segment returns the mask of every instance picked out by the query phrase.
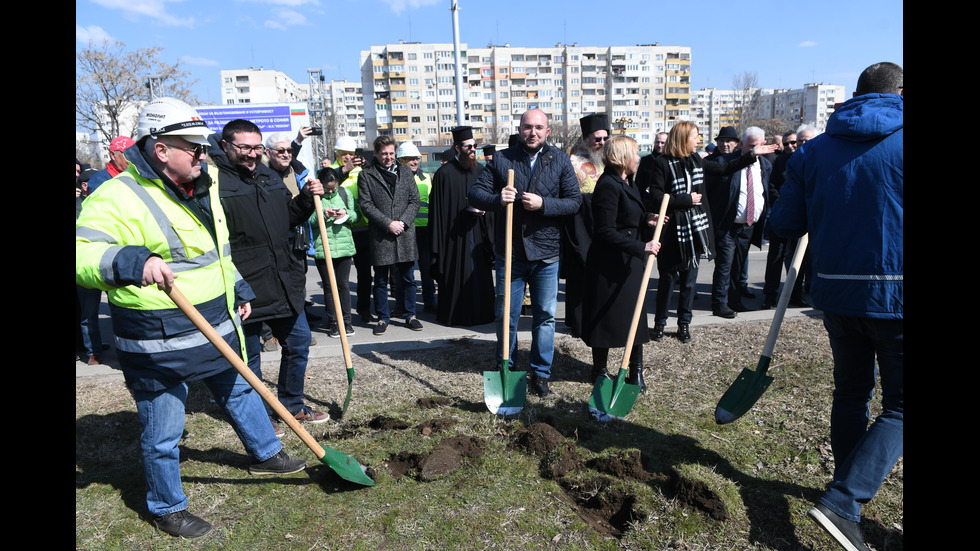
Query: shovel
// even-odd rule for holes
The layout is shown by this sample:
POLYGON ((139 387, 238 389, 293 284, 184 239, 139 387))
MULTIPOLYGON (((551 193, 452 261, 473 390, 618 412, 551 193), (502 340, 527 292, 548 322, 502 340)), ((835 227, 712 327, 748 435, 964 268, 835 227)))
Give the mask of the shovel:
POLYGON ((176 286, 172 286, 167 292, 173 301, 194 324, 258 393, 262 398, 289 426, 323 463, 328 466, 344 479, 355 483, 370 486, 374 485, 374 481, 365 474, 366 470, 352 457, 335 450, 319 445, 294 417, 264 385, 241 358, 201 315, 176 286))
MULTIPOLYGON (((500 371, 483 371, 485 402, 490 412, 495 414, 506 415, 516 414, 523 409, 526 399, 527 372, 514 373, 509 370, 510 319, 512 248, 513 203, 507 203, 506 208, 505 251, 505 260, 502 327, 502 362, 500 371)), ((507 187, 513 187, 514 171, 509 169, 507 187)))
POLYGON ((351 357, 337 286, 324 218, 321 196, 315 196, 316 210, 319 228, 333 301, 336 320, 346 367, 348 384, 346 397, 343 404, 342 415, 346 413, 351 397, 354 374, 351 357))
MULTIPOLYGON (((602 376, 598 376, 589 401, 590 412, 595 419, 603 422, 607 422, 613 419, 622 419, 630 412, 641 390, 639 385, 625 383, 629 360, 635 338, 635 333, 639 323, 640 316, 644 314, 644 298, 655 261, 655 255, 650 254, 647 259, 624 354, 620 369, 615 379, 612 380, 602 376)), ((659 242, 670 196, 665 193, 660 208, 658 222, 654 234, 653 240, 659 242)))
POLYGON ((755 371, 745 367, 736 379, 720 399, 715 412, 716 424, 726 424, 737 420, 753 406, 774 380, 767 372, 783 318, 808 244, 808 235, 804 234, 799 240, 777 306, 766 342, 761 356, 755 371))

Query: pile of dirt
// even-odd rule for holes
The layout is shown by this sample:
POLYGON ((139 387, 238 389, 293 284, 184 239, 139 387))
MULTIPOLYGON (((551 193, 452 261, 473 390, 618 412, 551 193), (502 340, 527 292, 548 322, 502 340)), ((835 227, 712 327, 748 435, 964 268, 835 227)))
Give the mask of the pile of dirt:
POLYGON ((433 398, 420 398, 416 401, 419 408, 424 410, 437 408, 438 407, 447 406, 451 404, 451 399, 444 397, 435 397, 433 398))
POLYGON ((483 455, 486 449, 486 442, 479 438, 471 436, 457 436, 444 439, 426 455, 403 451, 389 458, 385 463, 390 474, 396 479, 408 474, 415 474, 421 480, 428 481, 445 474, 453 472, 462 466, 466 458, 477 458, 483 455))
POLYGON ((557 449, 565 443, 565 439, 560 432, 550 425, 542 422, 532 424, 528 427, 516 430, 513 435, 512 446, 523 450, 534 455, 544 455, 557 449))
POLYGON ((684 504, 691 508, 702 511, 712 518, 718 520, 726 520, 730 517, 728 508, 720 496, 703 481, 693 478, 684 476, 674 469, 670 474, 669 490, 674 493, 674 497, 684 504))
POLYGON ((634 480, 640 482, 646 482, 652 479, 653 475, 645 470, 642 464, 641 453, 638 449, 637 450, 621 451, 617 454, 590 460, 586 463, 588 467, 603 473, 622 479, 634 480))
POLYGON ((436 418, 417 425, 417 428, 422 435, 429 436, 436 433, 445 431, 457 423, 457 419, 447 418, 436 418))

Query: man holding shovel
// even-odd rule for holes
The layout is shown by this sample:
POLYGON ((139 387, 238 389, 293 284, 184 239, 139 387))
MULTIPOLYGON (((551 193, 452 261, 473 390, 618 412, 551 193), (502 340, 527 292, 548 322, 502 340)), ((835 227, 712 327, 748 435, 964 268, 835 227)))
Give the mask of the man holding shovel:
POLYGON ((214 329, 235 351, 244 352, 241 320, 249 317, 255 293, 239 276, 229 254, 228 229, 214 183, 200 167, 207 153, 208 128, 195 110, 180 100, 160 97, 146 105, 139 117, 137 143, 125 151, 129 168, 102 185, 105 189, 89 198, 76 224, 76 282, 82 286, 107 290, 121 369, 135 400, 142 431, 140 441, 147 488, 146 503, 157 527, 173 536, 197 538, 211 531, 211 523, 187 512, 188 501, 181 488, 179 445, 183 431, 189 381, 203 381, 227 415, 251 459, 250 473, 260 475, 294 473, 305 468, 306 461, 287 457, 269 422, 261 398, 162 290, 170 288, 178 277, 187 296, 214 329))
POLYGON ((811 246, 814 280, 810 289, 814 306, 823 311, 833 353, 835 390, 831 414, 831 441, 835 463, 834 480, 808 514, 846 550, 866 550, 859 526, 862 505, 870 501, 903 452, 903 69, 894 63, 878 63, 867 68, 859 78, 853 98, 839 107, 829 119, 826 132, 801 146, 787 163, 786 178, 769 220, 773 231, 783 238, 797 238, 808 232, 811 246), (869 427, 869 407, 878 374, 882 389, 882 412, 869 427))

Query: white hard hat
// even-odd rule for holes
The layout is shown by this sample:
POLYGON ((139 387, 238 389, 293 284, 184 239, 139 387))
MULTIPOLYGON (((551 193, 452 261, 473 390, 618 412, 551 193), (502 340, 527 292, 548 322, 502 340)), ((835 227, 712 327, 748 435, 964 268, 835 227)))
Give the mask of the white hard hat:
POLYGON ((195 110, 186 103, 175 98, 165 97, 155 99, 147 104, 141 112, 138 120, 137 141, 149 136, 173 135, 182 137, 189 142, 206 145, 208 137, 211 133, 206 123, 195 110))
POLYGON ((354 152, 356 149, 356 144, 355 140, 351 137, 347 136, 342 136, 337 139, 335 146, 335 151, 339 151, 354 152))
POLYGON ((396 158, 415 157, 421 157, 421 154, 416 146, 411 142, 403 142, 397 149, 396 154, 396 158))

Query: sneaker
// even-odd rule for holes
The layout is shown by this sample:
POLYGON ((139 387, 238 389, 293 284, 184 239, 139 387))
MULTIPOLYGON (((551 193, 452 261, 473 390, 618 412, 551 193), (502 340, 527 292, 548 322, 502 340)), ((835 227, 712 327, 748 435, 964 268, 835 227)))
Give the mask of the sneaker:
POLYGON ((410 329, 414 331, 422 331, 423 327, 420 321, 416 317, 412 317, 412 318, 406 321, 406 326, 410 329))
POLYGON ((340 337, 339 329, 335 326, 333 326, 327 329, 327 335, 328 337, 336 339, 340 337))
POLYGON ((330 419, 329 415, 325 412, 314 410, 308 407, 306 407, 293 416, 298 420, 315 424, 322 423, 329 421, 330 419))
POLYGON ((212 530, 212 525, 207 521, 184 510, 174 512, 154 518, 154 523, 156 527, 168 534, 173 536, 191 539, 200 537, 205 535, 212 530))
POLYGON ((355 336, 355 331, 352 326, 353 325, 347 324, 345 324, 345 328, 346 336, 349 337, 355 336))
POLYGON ((378 322, 373 331, 373 335, 382 335, 387 331, 388 322, 383 320, 378 322))
POLYGON ((268 340, 263 344, 263 351, 268 352, 273 352, 278 350, 278 342, 276 338, 272 338, 268 340))
POLYGON ((305 469, 306 465, 306 461, 302 459, 294 459, 289 457, 284 450, 280 450, 277 454, 266 460, 261 462, 253 462, 249 468, 249 473, 253 475, 280 475, 296 473, 305 469))
POLYGON ((275 433, 278 438, 282 438, 285 434, 284 428, 283 430, 275 420, 275 419, 270 416, 270 420, 272 424, 275 433))
POLYGON ((316 338, 311 336, 310 346, 316 346, 317 344, 316 338))
POLYGON ((817 504, 813 507, 806 514, 828 533, 843 549, 850 551, 869 551, 865 545, 858 523, 850 521, 841 517, 822 504, 817 504))

